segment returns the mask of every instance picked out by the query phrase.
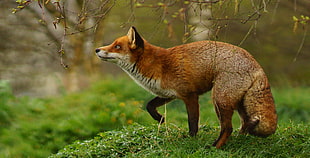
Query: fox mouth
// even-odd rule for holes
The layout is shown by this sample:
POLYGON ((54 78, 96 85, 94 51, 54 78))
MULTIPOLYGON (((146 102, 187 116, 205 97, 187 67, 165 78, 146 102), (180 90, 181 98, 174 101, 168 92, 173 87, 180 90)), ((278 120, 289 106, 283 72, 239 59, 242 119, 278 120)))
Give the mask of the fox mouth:
POLYGON ((103 60, 116 59, 113 57, 106 57, 98 56, 103 60))
POLYGON ((104 50, 96 49, 96 56, 100 59, 104 61, 113 62, 113 63, 117 62, 120 58, 120 57, 119 53, 107 52, 109 51, 104 50))
POLYGON ((96 55, 102 60, 108 60, 117 59, 115 57, 103 56, 102 56, 98 54, 96 55))

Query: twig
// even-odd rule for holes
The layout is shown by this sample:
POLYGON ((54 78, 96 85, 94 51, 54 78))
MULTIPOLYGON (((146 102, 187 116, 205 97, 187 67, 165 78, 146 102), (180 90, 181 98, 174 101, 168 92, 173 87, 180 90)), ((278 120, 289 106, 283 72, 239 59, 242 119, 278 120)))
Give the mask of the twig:
POLYGON ((247 33, 239 44, 238 46, 241 46, 243 43, 245 41, 252 31, 254 27, 254 25, 257 25, 255 24, 251 25, 251 26, 247 33))
POLYGON ((305 29, 302 40, 300 44, 297 52, 293 61, 294 62, 296 62, 297 58, 300 54, 302 49, 305 42, 306 37, 307 33, 307 28, 305 25, 305 29))
POLYGON ((60 59, 60 63, 63 67, 64 69, 68 69, 69 67, 68 65, 64 63, 64 58, 63 60, 65 52, 64 49, 65 37, 67 33, 67 29, 66 16, 65 12, 64 5, 65 2, 63 2, 62 8, 59 3, 60 2, 55 2, 57 6, 60 11, 62 18, 63 16, 64 24, 64 29, 61 42, 60 46, 60 50, 58 51, 60 59))

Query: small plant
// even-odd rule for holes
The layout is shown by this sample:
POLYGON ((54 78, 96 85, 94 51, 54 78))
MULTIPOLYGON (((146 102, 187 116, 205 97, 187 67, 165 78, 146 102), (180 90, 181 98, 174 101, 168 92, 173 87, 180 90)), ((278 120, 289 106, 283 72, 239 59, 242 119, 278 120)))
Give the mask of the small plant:
POLYGON ((299 25, 303 25, 302 26, 305 30, 305 27, 309 24, 310 20, 310 17, 308 16, 301 15, 300 17, 293 16, 294 26, 293 30, 295 33, 299 25))

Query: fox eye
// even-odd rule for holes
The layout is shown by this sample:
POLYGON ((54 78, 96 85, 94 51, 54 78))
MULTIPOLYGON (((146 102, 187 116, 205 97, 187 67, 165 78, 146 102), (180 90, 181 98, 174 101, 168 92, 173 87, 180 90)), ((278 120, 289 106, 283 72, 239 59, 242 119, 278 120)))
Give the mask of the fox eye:
POLYGON ((120 49, 122 47, 119 45, 115 45, 114 48, 116 49, 120 49))

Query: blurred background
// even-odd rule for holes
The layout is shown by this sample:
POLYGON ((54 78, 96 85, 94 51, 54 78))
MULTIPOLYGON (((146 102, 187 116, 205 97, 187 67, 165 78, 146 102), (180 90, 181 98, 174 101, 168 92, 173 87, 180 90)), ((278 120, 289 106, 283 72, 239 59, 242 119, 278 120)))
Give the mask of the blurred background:
MULTIPOLYGON (((295 128, 295 124, 310 124, 310 37, 309 32, 310 0, 253 0, 249 1, 239 0, 156 0, 152 1, 140 0, 125 1, 121 0, 0 0, 0 7, 0 157, 45 157, 60 150, 66 145, 78 140, 92 139, 100 132, 117 129, 136 122, 145 125, 156 123, 145 110, 145 104, 154 97, 137 85, 123 72, 115 65, 100 61, 95 55, 94 50, 98 47, 110 44, 118 37, 126 35, 130 26, 135 26, 140 34, 148 41, 155 45, 167 48, 186 43, 203 40, 216 40, 230 43, 247 49, 263 67, 270 81, 276 104, 280 128, 295 128)), ((187 130, 187 116, 185 107, 181 101, 173 101, 166 107, 159 108, 160 113, 167 113, 167 122, 180 126, 187 130)), ((200 124, 212 127, 218 130, 218 122, 209 93, 200 98, 201 111, 200 124)), ((234 129, 238 129, 239 123, 238 116, 234 115, 234 129)))
POLYGON ((272 86, 310 86, 310 53, 310 40, 308 30, 309 19, 303 25, 301 15, 309 15, 310 2, 306 0, 290 0, 282 1, 278 0, 236 1, 180 1, 176 0, 166 1, 155 1, 151 2, 145 1, 90 1, 84 0, 52 1, 23 1, 1 0, 0 35, 0 79, 9 81, 13 88, 14 94, 19 95, 39 96, 57 95, 61 90, 76 91, 87 88, 91 82, 105 76, 123 74, 116 66, 99 61, 95 56, 94 49, 100 46, 110 44, 115 38, 125 35, 130 26, 135 26, 143 37, 154 45, 168 47, 199 40, 216 40, 231 43, 246 49, 253 55, 264 68, 268 76, 272 86), (300 21, 294 21, 293 17, 300 21))

